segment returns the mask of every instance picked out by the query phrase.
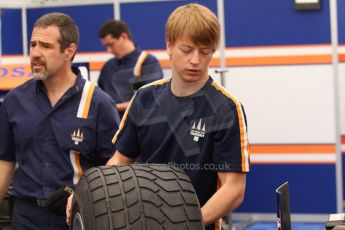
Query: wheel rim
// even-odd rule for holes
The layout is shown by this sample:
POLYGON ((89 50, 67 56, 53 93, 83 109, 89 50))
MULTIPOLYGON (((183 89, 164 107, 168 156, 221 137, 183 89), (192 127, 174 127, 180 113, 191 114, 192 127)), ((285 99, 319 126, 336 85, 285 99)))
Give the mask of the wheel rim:
POLYGON ((82 218, 79 212, 78 211, 75 215, 73 222, 73 230, 85 230, 82 218))

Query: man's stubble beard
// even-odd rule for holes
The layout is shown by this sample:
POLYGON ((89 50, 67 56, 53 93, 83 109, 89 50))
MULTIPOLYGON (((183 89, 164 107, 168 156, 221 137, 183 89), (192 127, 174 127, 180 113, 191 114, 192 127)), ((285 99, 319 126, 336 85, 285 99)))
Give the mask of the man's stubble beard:
POLYGON ((43 72, 45 73, 32 73, 32 76, 34 80, 42 80, 42 81, 47 79, 48 75, 47 71, 43 72))

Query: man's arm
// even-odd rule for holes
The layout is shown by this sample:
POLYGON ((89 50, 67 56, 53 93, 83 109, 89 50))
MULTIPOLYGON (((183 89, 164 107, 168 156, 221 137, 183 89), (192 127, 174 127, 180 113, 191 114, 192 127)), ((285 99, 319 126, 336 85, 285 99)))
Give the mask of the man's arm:
POLYGON ((125 101, 127 102, 117 103, 116 106, 117 110, 123 112, 126 110, 130 101, 125 101))
POLYGON ((109 159, 106 165, 111 165, 126 164, 130 164, 134 163, 136 159, 134 158, 129 158, 124 155, 117 150, 116 150, 115 154, 109 159))
MULTIPOLYGON (((125 156, 117 150, 116 151, 113 156, 109 159, 106 165, 112 165, 125 164, 129 164, 134 163, 136 159, 134 158, 129 158, 125 156)), ((72 212, 72 205, 73 195, 74 194, 70 195, 67 202, 66 211, 66 222, 69 226, 71 224, 72 212)))
POLYGON ((15 163, 10 161, 6 161, 0 160, 0 199, 0 203, 4 198, 6 194, 10 183, 12 178, 15 167, 15 163))
POLYGON ((246 174, 238 172, 218 172, 218 176, 220 181, 221 187, 217 191, 206 203, 202 208, 202 214, 205 225, 208 225, 215 222, 222 217, 227 213, 233 210, 239 206, 242 202, 244 198, 245 189, 246 181, 246 174))

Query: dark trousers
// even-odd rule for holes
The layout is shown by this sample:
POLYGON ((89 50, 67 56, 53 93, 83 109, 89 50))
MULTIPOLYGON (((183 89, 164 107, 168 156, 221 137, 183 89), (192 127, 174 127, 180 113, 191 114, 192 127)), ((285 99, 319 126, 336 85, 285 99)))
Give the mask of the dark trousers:
POLYGON ((59 215, 49 212, 49 208, 40 207, 30 200, 16 199, 14 205, 12 216, 12 230, 68 230, 68 226, 66 223, 66 215, 59 215))

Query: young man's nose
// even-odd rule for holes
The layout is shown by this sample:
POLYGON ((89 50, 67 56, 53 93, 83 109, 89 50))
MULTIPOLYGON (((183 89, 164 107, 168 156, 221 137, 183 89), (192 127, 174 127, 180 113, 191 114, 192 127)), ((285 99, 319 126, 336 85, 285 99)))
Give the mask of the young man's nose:
POLYGON ((198 50, 194 50, 192 53, 191 59, 191 63, 195 65, 198 64, 199 64, 200 60, 200 52, 198 50))

